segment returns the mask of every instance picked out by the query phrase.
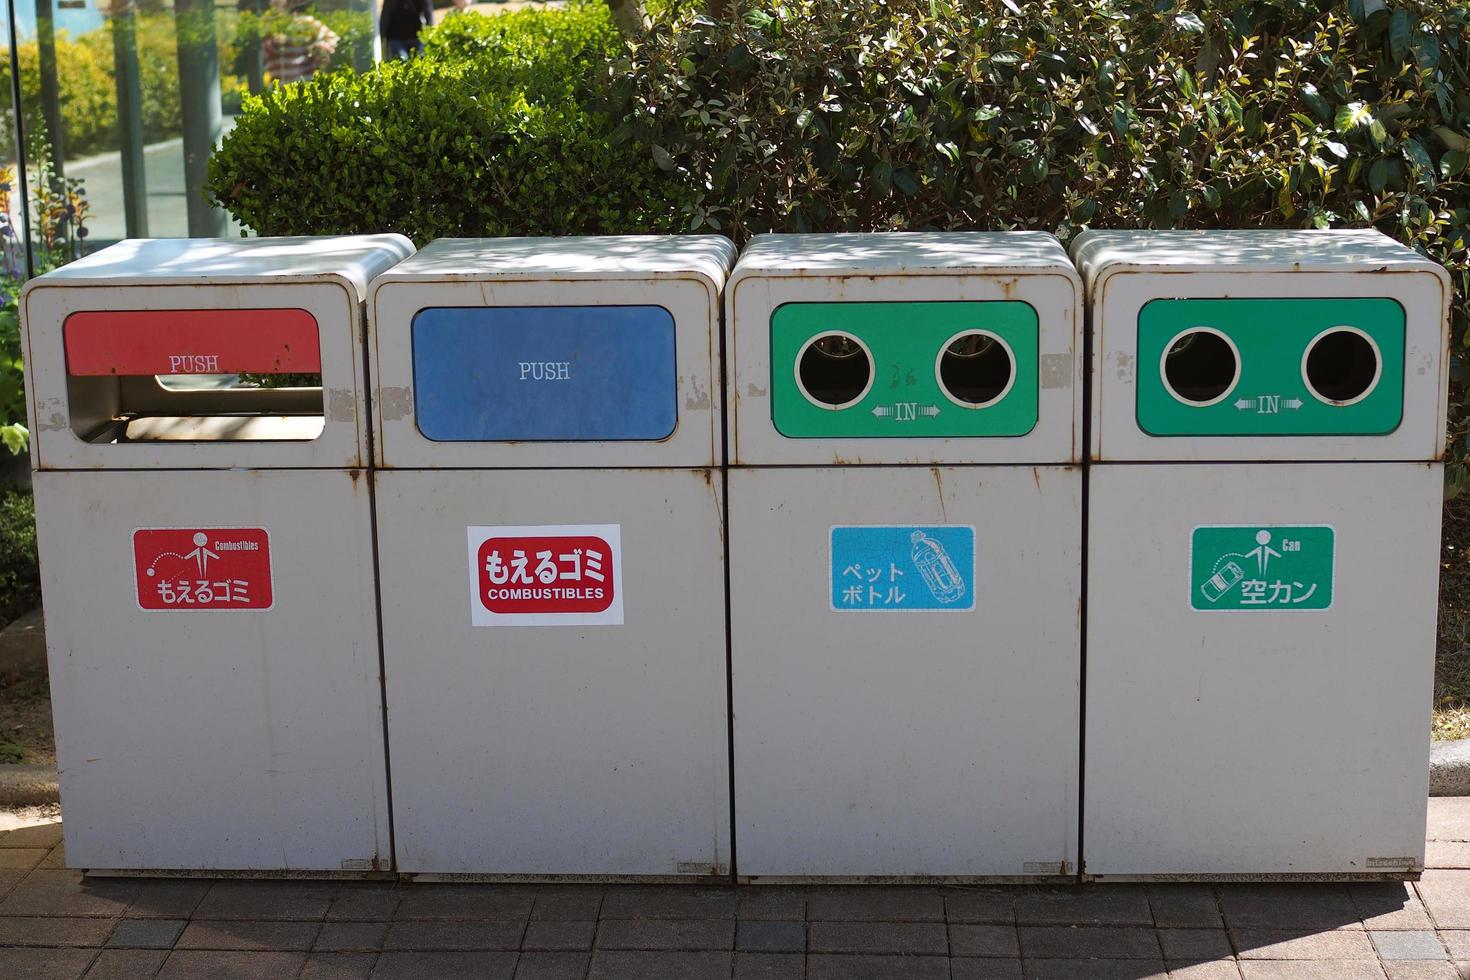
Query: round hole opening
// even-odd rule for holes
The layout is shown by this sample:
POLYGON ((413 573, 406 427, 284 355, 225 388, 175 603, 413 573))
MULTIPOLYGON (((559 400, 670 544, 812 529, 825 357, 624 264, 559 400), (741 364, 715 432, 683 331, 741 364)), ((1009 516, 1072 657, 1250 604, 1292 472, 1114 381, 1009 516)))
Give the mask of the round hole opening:
POLYGON ((1364 398, 1376 387, 1382 369, 1378 348, 1366 334, 1354 329, 1334 328, 1321 334, 1309 345, 1304 359, 1303 372, 1305 383, 1314 396, 1320 400, 1335 405, 1351 404, 1364 398))
POLYGON ((865 395, 871 383, 873 370, 871 356, 863 344, 851 335, 833 332, 817 336, 805 345, 798 360, 797 375, 804 394, 813 402, 824 408, 843 408, 854 404, 865 395))
POLYGON ((955 403, 965 407, 980 408, 997 402, 1008 393, 1015 380, 1015 362, 1009 347, 996 335, 983 331, 969 331, 952 338, 941 351, 937 365, 937 377, 940 388, 955 403))
POLYGON ((1219 402, 1233 389, 1239 376, 1240 365, 1238 353, 1233 344, 1222 334, 1213 330, 1200 328, 1183 332, 1170 343, 1163 357, 1162 372, 1166 386, 1174 397, 1187 404, 1205 406, 1219 402))

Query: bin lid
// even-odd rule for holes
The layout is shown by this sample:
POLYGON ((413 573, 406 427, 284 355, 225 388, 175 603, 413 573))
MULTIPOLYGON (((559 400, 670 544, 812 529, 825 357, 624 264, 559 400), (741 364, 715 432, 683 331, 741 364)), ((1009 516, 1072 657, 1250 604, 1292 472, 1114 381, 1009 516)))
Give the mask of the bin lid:
POLYGON ((267 279, 302 281, 329 276, 353 285, 359 300, 365 298, 368 283, 379 273, 414 252, 411 242, 400 234, 350 236, 213 239, 127 239, 40 276, 27 286, 204 285, 267 279))
POLYGON ((1185 270, 1287 272, 1425 271, 1449 279, 1441 266, 1375 229, 1249 229, 1233 230, 1094 231, 1082 233, 1072 242, 1071 253, 1090 291, 1100 277, 1118 271, 1185 270))
POLYGON ((581 279, 686 278, 692 275, 704 278, 719 289, 737 252, 731 240, 716 235, 686 235, 682 236, 598 236, 438 239, 392 269, 385 281, 418 281, 493 278, 527 280, 572 278, 581 279))
POLYGON ((915 275, 972 272, 995 274, 1059 270, 1075 279, 1075 271, 1065 249, 1050 232, 926 232, 806 234, 772 234, 755 236, 742 252, 735 277, 761 276, 860 275, 915 275))

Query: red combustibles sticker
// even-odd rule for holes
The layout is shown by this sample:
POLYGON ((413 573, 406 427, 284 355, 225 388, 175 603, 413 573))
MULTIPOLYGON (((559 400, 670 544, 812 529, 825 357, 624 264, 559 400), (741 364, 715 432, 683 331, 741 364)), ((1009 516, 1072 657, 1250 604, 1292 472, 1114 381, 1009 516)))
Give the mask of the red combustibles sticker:
POLYGON ((617 625, 623 624, 620 525, 556 525, 520 527, 481 526, 467 528, 472 625, 479 626, 617 625))
POLYGON ((147 611, 203 611, 266 610, 274 606, 269 533, 265 528, 188 527, 184 528, 140 528, 133 531, 133 557, 138 608, 147 611))

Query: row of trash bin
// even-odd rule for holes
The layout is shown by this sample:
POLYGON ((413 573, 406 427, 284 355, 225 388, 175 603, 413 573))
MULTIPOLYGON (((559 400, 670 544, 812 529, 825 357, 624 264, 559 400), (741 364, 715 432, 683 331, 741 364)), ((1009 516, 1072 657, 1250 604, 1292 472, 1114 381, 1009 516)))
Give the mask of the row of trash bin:
POLYGON ((1068 251, 1043 232, 758 236, 740 253, 718 236, 440 240, 417 252, 401 236, 123 242, 30 282, 22 295, 43 586, 68 863, 97 872, 151 871, 745 879, 1407 877, 1421 870, 1447 388, 1448 275, 1438 266, 1374 231, 1087 232, 1068 251))

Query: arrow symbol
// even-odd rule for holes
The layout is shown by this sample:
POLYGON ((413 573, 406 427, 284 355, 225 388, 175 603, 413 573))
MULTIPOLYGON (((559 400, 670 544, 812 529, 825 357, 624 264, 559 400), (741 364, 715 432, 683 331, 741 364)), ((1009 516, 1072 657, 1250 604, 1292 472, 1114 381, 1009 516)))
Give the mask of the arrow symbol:
POLYGON ((940 414, 940 410, 938 406, 932 405, 921 406, 920 413, 926 417, 935 417, 940 414))
POLYGON ((1293 410, 1297 410, 1301 408, 1303 404, 1303 400, 1292 398, 1284 400, 1283 405, 1287 408, 1293 410))
POLYGON ((871 412, 874 417, 881 418, 892 416, 894 412, 893 408, 889 406, 880 405, 874 407, 871 412))
POLYGON ((1234 401, 1234 406, 1239 410, 1244 410, 1254 408, 1256 403, 1254 399, 1242 398, 1234 401))

